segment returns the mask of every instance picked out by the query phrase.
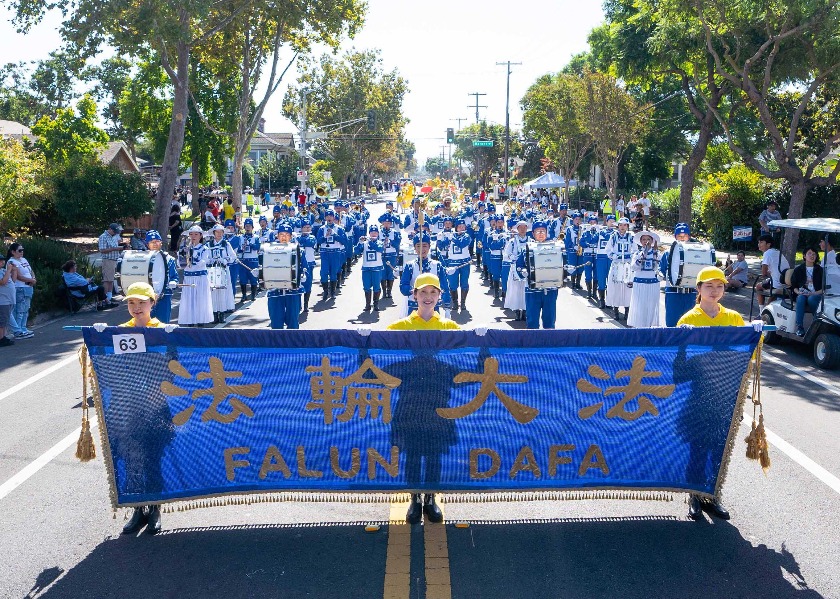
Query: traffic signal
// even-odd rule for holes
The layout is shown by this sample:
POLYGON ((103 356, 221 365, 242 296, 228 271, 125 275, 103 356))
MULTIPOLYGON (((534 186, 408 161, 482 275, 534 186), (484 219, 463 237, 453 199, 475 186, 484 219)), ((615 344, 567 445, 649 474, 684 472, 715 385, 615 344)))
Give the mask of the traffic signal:
POLYGON ((447 128, 446 133, 447 139, 447 143, 450 144, 455 143, 455 133, 453 128, 447 128))
POLYGON ((367 130, 374 130, 376 126, 376 115, 375 110, 371 109, 367 111, 367 130))

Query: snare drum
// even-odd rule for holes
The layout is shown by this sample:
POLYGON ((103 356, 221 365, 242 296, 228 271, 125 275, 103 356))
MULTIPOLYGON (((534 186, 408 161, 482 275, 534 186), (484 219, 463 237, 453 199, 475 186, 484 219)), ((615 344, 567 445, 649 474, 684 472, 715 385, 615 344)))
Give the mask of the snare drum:
POLYGON ((702 269, 708 266, 715 266, 715 250, 711 244, 704 242, 686 242, 674 241, 669 252, 669 268, 667 274, 667 281, 670 286, 676 287, 695 288, 697 276, 702 269))
POLYGON ((212 290, 225 289, 229 288, 231 285, 230 281, 229 270, 227 266, 222 264, 217 264, 207 268, 210 287, 212 290))
POLYGON ((131 284, 141 282, 150 284, 157 295, 161 294, 164 290, 166 283, 167 272, 165 255, 159 251, 125 251, 117 266, 116 275, 122 289, 126 291, 131 284))
POLYGON ((398 258, 398 268, 401 273, 402 269, 411 264, 418 261, 418 255, 413 244, 411 242, 402 245, 398 258))
POLYGON ((527 244, 526 251, 526 263, 528 274, 528 285, 530 289, 553 289, 562 287, 564 276, 563 249, 560 245, 553 243, 540 243, 532 242, 527 244))
POLYGON ((631 283, 633 279, 632 267, 629 261, 618 261, 613 263, 610 272, 610 280, 612 283, 622 285, 631 283))
POLYGON ((301 269, 301 260, 300 247, 296 242, 287 244, 272 244, 265 246, 262 270, 264 283, 266 289, 294 290, 300 287, 301 269))

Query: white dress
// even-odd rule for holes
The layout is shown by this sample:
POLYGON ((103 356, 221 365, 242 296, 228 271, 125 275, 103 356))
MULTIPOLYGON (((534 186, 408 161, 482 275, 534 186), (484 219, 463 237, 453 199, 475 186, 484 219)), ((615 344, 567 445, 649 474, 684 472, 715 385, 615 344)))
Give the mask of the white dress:
POLYGON ((525 310, 525 290, 527 286, 527 281, 518 274, 516 267, 516 262, 521 252, 525 251, 527 244, 527 238, 521 240, 518 236, 514 236, 508 242, 505 247, 503 260, 511 262, 511 267, 508 275, 506 296, 505 297, 504 308, 512 310, 525 310))
POLYGON ((621 235, 616 231, 607 243, 607 254, 611 261, 610 271, 608 275, 605 304, 612 307, 629 307, 631 300, 631 289, 622 278, 623 272, 631 258, 632 236, 628 233, 621 235))
POLYGON ((228 241, 223 239, 221 242, 211 241, 207 244, 209 255, 208 263, 210 267, 220 267, 220 286, 211 288, 211 299, 213 312, 222 312, 233 311, 235 307, 234 289, 231 283, 229 265, 236 261, 236 254, 228 241))
POLYGON ((184 280, 179 307, 178 324, 183 325, 204 324, 213 322, 214 318, 209 279, 207 272, 207 263, 210 255, 206 245, 200 244, 196 246, 189 245, 184 248, 186 255, 187 264, 184 269, 184 280))
POLYGON ((632 265, 634 280, 631 297, 630 308, 627 325, 636 328, 648 328, 660 326, 659 320, 660 288, 658 276, 658 268, 661 254, 655 249, 646 251, 640 250, 633 254, 632 265))

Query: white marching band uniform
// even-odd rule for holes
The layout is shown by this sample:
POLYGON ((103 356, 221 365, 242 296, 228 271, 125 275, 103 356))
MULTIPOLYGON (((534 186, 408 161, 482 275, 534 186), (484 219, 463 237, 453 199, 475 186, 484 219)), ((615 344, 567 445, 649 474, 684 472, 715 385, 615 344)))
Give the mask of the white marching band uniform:
POLYGON ((507 283, 507 289, 505 297, 504 308, 512 310, 525 310, 525 290, 527 286, 527 282, 526 278, 522 277, 515 266, 519 255, 527 249, 528 237, 521 238, 517 235, 513 235, 508 241, 505 247, 503 259, 511 262, 512 266, 509 271, 507 283))
POLYGON ((659 304, 660 288, 658 274, 659 269, 660 253, 654 244, 654 248, 648 249, 641 248, 633 254, 631 264, 633 275, 633 284, 630 303, 630 311, 627 322, 628 326, 636 328, 650 328, 659 326, 659 304))
POLYGON ((178 325, 188 325, 212 323, 214 318, 209 279, 207 268, 210 257, 210 252, 204 244, 193 245, 189 242, 184 249, 186 260, 186 265, 183 272, 184 280, 179 307, 178 325))
POLYGON ((210 266, 224 267, 226 275, 226 284, 221 288, 211 288, 211 300, 213 312, 224 312, 233 311, 235 308, 234 290, 232 284, 229 269, 231 265, 236 263, 236 254, 228 240, 222 239, 219 243, 214 240, 209 241, 206 245, 209 253, 209 258, 208 262, 210 266))
POLYGON ((611 261, 606 293, 606 305, 617 308, 630 306, 632 291, 628 284, 633 280, 627 275, 633 271, 629 268, 631 256, 633 237, 628 231, 622 234, 616 230, 612 235, 607 245, 607 253, 611 261))

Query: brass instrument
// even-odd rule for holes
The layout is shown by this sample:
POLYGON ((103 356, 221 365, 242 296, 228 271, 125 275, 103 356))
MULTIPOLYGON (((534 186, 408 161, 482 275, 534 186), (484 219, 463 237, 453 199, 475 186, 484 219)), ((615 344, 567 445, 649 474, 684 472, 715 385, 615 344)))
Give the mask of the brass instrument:
POLYGON ((315 192, 316 197, 320 199, 326 199, 328 193, 324 185, 323 184, 316 187, 315 192))

